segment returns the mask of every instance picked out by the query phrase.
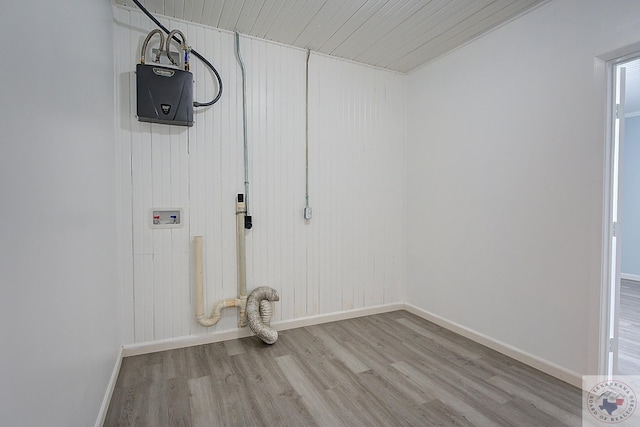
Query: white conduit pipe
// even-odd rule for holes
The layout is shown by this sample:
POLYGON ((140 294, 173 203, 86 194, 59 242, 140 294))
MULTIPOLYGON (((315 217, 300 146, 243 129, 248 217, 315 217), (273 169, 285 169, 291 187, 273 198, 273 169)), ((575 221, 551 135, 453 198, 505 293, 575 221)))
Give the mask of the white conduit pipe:
POLYGON ((247 121, 247 111, 246 88, 246 72, 245 67, 240 50, 240 37, 238 31, 235 34, 235 52, 237 60, 241 70, 242 80, 243 131, 244 164, 244 177, 246 213, 249 219, 249 222, 246 228, 250 229, 251 227, 249 204, 249 177, 248 154, 248 144, 247 121))
POLYGON ((309 67, 310 51, 308 48, 306 53, 305 90, 305 205, 303 215, 305 220, 311 220, 312 216, 312 209, 309 203, 310 196, 309 195, 309 67))

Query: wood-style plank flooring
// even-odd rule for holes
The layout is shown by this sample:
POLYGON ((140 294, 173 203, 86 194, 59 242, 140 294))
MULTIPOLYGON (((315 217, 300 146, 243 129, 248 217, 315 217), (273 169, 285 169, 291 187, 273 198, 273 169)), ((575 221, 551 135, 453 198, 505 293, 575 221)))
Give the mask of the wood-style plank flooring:
POLYGON ((618 373, 622 375, 640 375, 640 283, 623 279, 622 278, 620 288, 619 331, 618 373))
POLYGON ((404 311, 387 313, 284 331, 274 345, 268 346, 254 337, 124 358, 104 426, 420 426, 443 425, 474 426, 581 426, 581 390, 404 311))

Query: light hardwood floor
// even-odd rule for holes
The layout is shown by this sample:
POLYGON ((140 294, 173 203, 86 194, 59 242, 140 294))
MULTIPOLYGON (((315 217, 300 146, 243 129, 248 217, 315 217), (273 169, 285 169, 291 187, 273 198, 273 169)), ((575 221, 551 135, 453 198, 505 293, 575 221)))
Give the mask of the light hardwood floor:
POLYGON ((104 426, 420 426, 443 425, 476 426, 581 426, 581 390, 404 311, 387 313, 284 331, 274 345, 267 346, 254 337, 124 358, 104 426))
POLYGON ((622 278, 620 288, 619 338, 618 367, 618 373, 622 375, 640 375, 640 283, 623 279, 622 278))

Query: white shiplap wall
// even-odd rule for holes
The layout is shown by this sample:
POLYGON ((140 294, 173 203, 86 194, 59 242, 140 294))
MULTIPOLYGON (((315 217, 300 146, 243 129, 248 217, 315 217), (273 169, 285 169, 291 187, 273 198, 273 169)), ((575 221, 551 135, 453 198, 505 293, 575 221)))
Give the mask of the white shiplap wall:
MULTIPOLYGON (((247 70, 250 200, 254 228, 247 232, 247 288, 268 285, 280 291, 281 301, 274 304, 274 322, 395 302, 404 301, 405 269, 405 215, 406 76, 315 54, 310 55, 310 189, 314 218, 306 224, 302 216, 305 187, 305 51, 243 36, 240 43, 247 70)), ((193 316, 192 237, 205 235, 205 310, 209 311, 216 301, 236 296, 235 194, 243 192, 242 106, 240 73, 234 54, 234 34, 192 24, 164 19, 166 27, 182 29, 191 45, 215 64, 223 79, 224 91, 221 100, 211 108, 197 109, 193 128, 140 123, 135 117, 135 68, 143 38, 152 27, 148 19, 138 12, 116 7, 116 54, 119 140, 122 248, 124 279, 122 286, 126 343, 137 343, 236 328, 236 309, 225 310, 219 324, 208 329, 198 326, 193 316), (168 230, 151 229, 148 224, 149 212, 152 207, 183 207, 185 227, 168 230)), ((196 58, 193 62, 195 100, 210 100, 215 92, 213 77, 196 58)))

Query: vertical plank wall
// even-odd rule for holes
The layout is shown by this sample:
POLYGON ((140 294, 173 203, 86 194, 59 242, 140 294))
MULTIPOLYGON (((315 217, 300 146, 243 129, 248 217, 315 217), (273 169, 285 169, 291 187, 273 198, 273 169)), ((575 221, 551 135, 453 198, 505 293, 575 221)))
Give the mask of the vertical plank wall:
MULTIPOLYGON (((247 71, 248 121, 250 184, 249 206, 255 227, 246 233, 248 290, 264 284, 279 290, 281 301, 274 304, 274 322, 404 301, 406 223, 405 216, 406 76, 311 53, 309 84, 309 158, 311 221, 303 220, 305 181, 305 51, 248 37, 241 37, 241 48, 247 71)), ((163 19, 165 26, 183 30, 190 44, 214 64, 222 76, 224 87, 222 99, 212 107, 195 109, 195 125, 190 128, 137 122, 135 115, 135 69, 143 39, 153 24, 139 12, 115 6, 118 151, 121 162, 118 180, 121 206, 122 296, 126 343, 138 343, 236 328, 236 310, 225 310, 219 325, 203 329, 194 320, 192 236, 204 235, 205 255, 205 310, 209 312, 216 301, 236 296, 235 194, 244 192, 241 78, 235 56, 233 34, 185 22, 163 19), (148 225, 151 208, 176 207, 184 209, 184 227, 173 229, 153 229, 148 225)), ((194 57, 194 99, 209 101, 216 91, 212 74, 194 57)))

